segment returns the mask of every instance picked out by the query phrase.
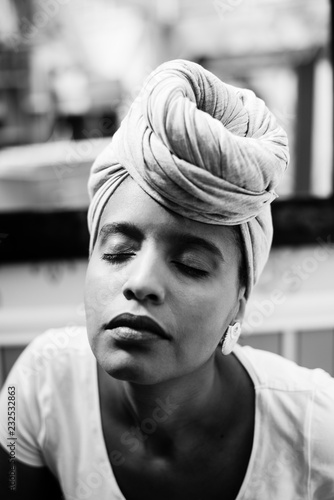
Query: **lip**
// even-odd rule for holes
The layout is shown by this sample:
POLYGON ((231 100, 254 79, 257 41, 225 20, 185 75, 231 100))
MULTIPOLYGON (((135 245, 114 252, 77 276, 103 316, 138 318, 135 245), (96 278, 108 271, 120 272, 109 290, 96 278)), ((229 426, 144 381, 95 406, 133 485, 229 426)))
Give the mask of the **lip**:
POLYGON ((128 313, 122 313, 114 318, 106 325, 105 329, 113 330, 116 337, 120 340, 136 340, 140 341, 152 339, 159 337, 167 340, 171 338, 157 322, 148 316, 139 315, 135 315, 128 313))

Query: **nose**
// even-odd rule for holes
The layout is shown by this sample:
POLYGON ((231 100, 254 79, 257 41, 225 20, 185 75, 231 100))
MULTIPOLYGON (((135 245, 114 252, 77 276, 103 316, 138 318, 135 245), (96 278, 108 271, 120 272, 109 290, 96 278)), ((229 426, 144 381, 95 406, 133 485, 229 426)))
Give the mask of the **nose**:
POLYGON ((122 291, 127 300, 136 300, 142 302, 150 302, 156 305, 163 304, 165 297, 165 285, 166 273, 164 276, 164 265, 156 250, 152 249, 142 249, 129 267, 127 279, 123 286, 122 291))

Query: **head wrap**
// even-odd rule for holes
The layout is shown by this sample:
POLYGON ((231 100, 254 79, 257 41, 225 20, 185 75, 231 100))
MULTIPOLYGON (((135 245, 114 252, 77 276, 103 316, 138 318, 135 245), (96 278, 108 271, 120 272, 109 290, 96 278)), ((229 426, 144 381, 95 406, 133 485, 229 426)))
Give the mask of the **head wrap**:
POLYGON ((91 200, 88 215, 88 223, 91 235, 90 252, 95 244, 100 218, 108 199, 124 179, 130 175, 146 193, 163 206, 187 218, 209 224, 228 225, 240 225, 247 270, 247 297, 256 282, 268 258, 273 234, 270 204, 276 197, 275 189, 288 164, 289 157, 286 134, 261 99, 257 98, 253 92, 226 84, 198 64, 183 60, 176 60, 162 64, 149 76, 108 147, 101 153, 92 166, 88 187, 91 200))

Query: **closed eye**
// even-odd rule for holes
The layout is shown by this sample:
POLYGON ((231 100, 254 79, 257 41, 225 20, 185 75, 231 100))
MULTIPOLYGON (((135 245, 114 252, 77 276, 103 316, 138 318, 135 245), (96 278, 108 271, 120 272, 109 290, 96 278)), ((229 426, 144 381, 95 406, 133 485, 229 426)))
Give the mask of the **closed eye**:
POLYGON ((107 253, 103 254, 102 259, 103 260, 113 263, 120 263, 124 262, 128 260, 136 254, 132 253, 128 253, 124 252, 126 253, 117 253, 111 254, 107 253))
POLYGON ((174 262, 175 266, 184 274, 191 276, 200 278, 201 277, 203 278, 209 275, 209 272, 202 269, 191 266, 178 262, 174 262))

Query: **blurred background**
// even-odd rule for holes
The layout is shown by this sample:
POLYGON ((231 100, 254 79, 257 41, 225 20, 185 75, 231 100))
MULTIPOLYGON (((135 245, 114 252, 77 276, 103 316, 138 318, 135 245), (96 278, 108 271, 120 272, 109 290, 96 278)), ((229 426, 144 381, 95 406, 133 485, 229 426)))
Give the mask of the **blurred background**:
POLYGON ((35 336, 49 328, 84 324, 83 289, 87 262, 88 234, 86 226, 88 199, 86 187, 90 167, 97 154, 107 145, 146 77, 157 65, 169 59, 184 58, 200 63, 227 83, 251 89, 264 100, 288 133, 291 151, 291 164, 279 191, 280 198, 273 204, 275 235, 271 257, 250 302, 243 329, 242 343, 279 353, 305 366, 323 368, 334 375, 334 236, 333 153, 333 85, 331 52, 331 2, 326 0, 119 0, 0 0, 0 384, 22 348, 35 336))

